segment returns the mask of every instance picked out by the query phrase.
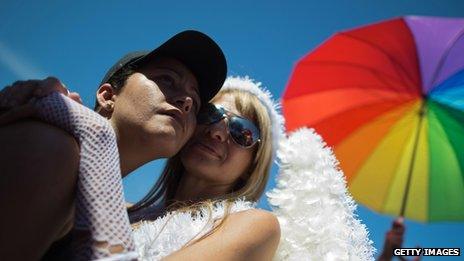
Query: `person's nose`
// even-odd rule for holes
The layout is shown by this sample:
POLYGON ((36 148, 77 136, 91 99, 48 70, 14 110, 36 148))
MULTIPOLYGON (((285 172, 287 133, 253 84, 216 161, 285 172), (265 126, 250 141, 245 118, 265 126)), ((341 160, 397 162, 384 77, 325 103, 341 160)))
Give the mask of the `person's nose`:
POLYGON ((229 134, 227 123, 228 119, 226 118, 225 118, 221 120, 208 126, 209 130, 209 135, 210 133, 211 138, 220 142, 224 142, 227 141, 229 134))
POLYGON ((193 104, 193 100, 191 97, 187 96, 179 96, 181 97, 176 97, 174 102, 175 102, 176 107, 178 107, 184 113, 189 113, 192 109, 193 104))

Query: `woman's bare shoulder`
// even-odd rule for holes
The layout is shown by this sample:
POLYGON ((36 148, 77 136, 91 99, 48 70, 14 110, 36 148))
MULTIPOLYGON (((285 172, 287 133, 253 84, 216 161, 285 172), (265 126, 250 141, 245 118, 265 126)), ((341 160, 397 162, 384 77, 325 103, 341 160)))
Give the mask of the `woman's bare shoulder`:
POLYGON ((197 242, 170 255, 166 260, 175 260, 196 259, 213 260, 217 259, 226 260, 272 260, 278 245, 280 238, 280 228, 277 218, 270 212, 257 209, 252 209, 248 210, 232 213, 226 218, 221 226, 209 236, 197 242))
POLYGON ((259 209, 251 209, 249 210, 233 213, 226 219, 222 233, 222 237, 230 242, 231 247, 237 250, 245 260, 270 260, 274 255, 280 240, 280 226, 277 218, 273 213, 259 209))
POLYGON ((230 227, 231 225, 235 226, 244 233, 249 234, 253 239, 258 240, 267 238, 272 237, 280 237, 280 226, 277 217, 271 212, 265 210, 259 209, 251 209, 249 210, 232 213, 226 221, 230 227))
POLYGON ((248 225, 256 225, 270 228, 275 229, 279 228, 278 218, 271 212, 265 210, 259 209, 251 209, 247 210, 233 213, 230 216, 230 222, 239 222, 248 225))

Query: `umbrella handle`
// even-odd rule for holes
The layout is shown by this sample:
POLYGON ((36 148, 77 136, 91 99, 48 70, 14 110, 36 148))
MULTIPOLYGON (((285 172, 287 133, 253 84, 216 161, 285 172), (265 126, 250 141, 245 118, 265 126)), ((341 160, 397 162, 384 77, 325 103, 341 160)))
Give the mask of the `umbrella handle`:
POLYGON ((419 111, 418 113, 419 119, 418 126, 416 130, 413 153, 411 159, 408 172, 407 181, 405 185, 405 193, 404 193, 400 211, 400 217, 403 217, 405 214, 409 192, 412 175, 416 158, 416 155, 419 138, 421 131, 422 124, 426 109, 426 101, 424 98, 421 102, 421 106, 419 111))

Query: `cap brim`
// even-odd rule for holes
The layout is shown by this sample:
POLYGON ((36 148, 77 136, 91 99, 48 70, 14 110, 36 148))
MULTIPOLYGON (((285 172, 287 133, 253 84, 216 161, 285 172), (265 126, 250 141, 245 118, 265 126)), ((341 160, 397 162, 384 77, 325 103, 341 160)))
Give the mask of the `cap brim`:
POLYGON ((196 77, 199 85, 200 98, 204 104, 212 99, 220 90, 225 80, 227 72, 227 66, 225 57, 219 46, 208 36, 200 32, 192 30, 188 30, 175 35, 159 47, 132 63, 143 64, 150 63, 154 58, 165 57, 171 57, 177 59, 188 67, 196 77))

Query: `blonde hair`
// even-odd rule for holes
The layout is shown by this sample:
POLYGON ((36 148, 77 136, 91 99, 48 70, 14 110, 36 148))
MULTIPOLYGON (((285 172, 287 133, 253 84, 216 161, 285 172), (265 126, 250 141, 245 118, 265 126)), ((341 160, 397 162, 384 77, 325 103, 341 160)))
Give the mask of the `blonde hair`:
MULTIPOLYGON (((189 211, 194 215, 202 208, 206 207, 211 210, 217 202, 225 202, 225 213, 220 223, 211 231, 195 241, 198 241, 213 233, 224 223, 230 212, 231 203, 238 199, 244 199, 248 201, 257 201, 263 193, 270 174, 270 169, 272 161, 272 146, 271 120, 268 112, 266 108, 255 95, 243 90, 232 89, 220 90, 212 102, 225 95, 231 95, 235 100, 235 105, 237 109, 241 114, 255 122, 260 132, 260 142, 256 145, 258 146, 253 159, 248 169, 249 174, 245 180, 238 180, 232 191, 226 194, 216 198, 207 199, 194 204, 191 202, 178 202, 174 201, 175 194, 178 188, 180 181, 185 170, 180 160, 179 154, 169 159, 159 179, 147 195, 139 202, 130 208, 129 212, 135 212, 149 206, 156 204, 164 204, 165 209, 169 211, 189 211)), ((149 214, 138 218, 150 219, 149 214)), ((136 218, 131 221, 138 221, 136 218)))

